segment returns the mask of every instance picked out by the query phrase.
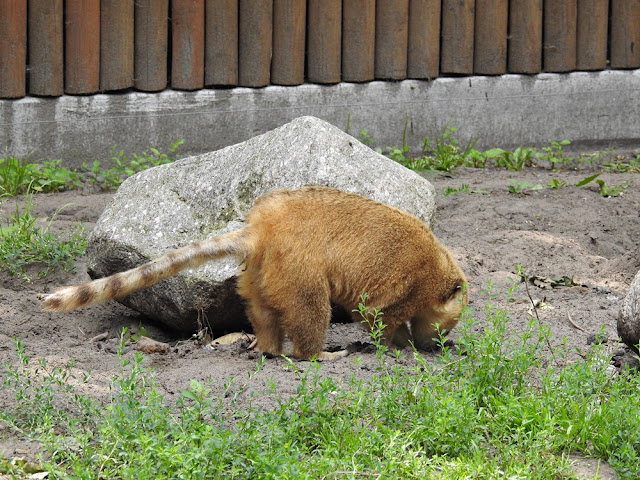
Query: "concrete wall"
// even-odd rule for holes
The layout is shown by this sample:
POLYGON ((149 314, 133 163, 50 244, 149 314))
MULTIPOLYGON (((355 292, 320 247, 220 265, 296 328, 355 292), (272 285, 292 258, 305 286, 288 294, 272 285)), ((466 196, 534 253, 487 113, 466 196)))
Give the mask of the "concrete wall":
POLYGON ((240 142, 304 115, 318 116, 345 130, 349 120, 349 133, 359 138, 361 129, 366 129, 380 147, 401 144, 405 119, 408 114, 407 143, 418 149, 424 136, 434 137, 440 134, 447 123, 459 127, 458 138, 463 142, 480 135, 479 148, 546 145, 552 140, 570 139, 574 148, 640 147, 640 70, 521 76, 439 78, 433 81, 374 82, 365 84, 309 85, 257 89, 239 88, 190 92, 166 91, 156 94, 134 92, 118 94, 11 100, 0 101, 0 148, 20 157, 34 151, 32 158, 63 158, 66 166, 78 166, 84 161, 108 159, 110 148, 116 144, 127 152, 140 152, 151 146, 166 149, 175 139, 184 138, 181 154, 197 154, 240 142))

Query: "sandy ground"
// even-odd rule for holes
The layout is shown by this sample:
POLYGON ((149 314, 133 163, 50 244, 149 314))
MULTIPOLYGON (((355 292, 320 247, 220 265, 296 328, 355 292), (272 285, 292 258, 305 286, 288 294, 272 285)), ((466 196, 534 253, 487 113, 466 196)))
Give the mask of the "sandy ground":
MULTIPOLYGON (((530 169, 520 172, 492 169, 470 169, 462 168, 449 175, 430 177, 438 193, 437 222, 433 230, 440 240, 450 248, 469 278, 472 308, 480 330, 486 317, 484 307, 489 298, 486 289, 490 281, 498 295, 494 303, 506 304, 505 293, 520 264, 529 275, 551 278, 570 277, 577 286, 548 288, 530 285, 530 297, 545 302, 539 318, 551 328, 551 344, 559 345, 566 341, 570 349, 569 361, 580 361, 579 351, 587 349, 587 336, 603 329, 608 337, 616 338, 616 321, 620 303, 640 265, 639 239, 640 179, 639 174, 601 174, 607 185, 629 185, 620 197, 602 198, 595 182, 579 188, 573 185, 593 173, 589 168, 552 172, 547 169, 530 169), (509 192, 510 179, 547 188, 519 194, 509 192), (474 193, 442 194, 446 187, 459 189, 464 183, 474 193), (566 181, 567 185, 559 189, 545 187, 554 178, 566 181), (568 321, 568 313, 580 329, 568 321)), ((179 337, 151 323, 133 311, 114 302, 65 315, 42 312, 36 294, 48 291, 59 285, 82 282, 89 279, 81 258, 77 264, 77 273, 55 271, 44 279, 27 283, 0 271, 0 362, 16 362, 12 336, 21 338, 28 354, 35 358, 46 358, 50 365, 63 365, 73 357, 77 371, 92 371, 92 395, 107 395, 109 379, 119 370, 117 351, 119 333, 126 327, 135 334, 143 326, 153 339, 171 344, 169 354, 147 354, 146 364, 156 372, 159 387, 170 398, 188 385, 189 379, 210 380, 222 390, 223 379, 236 378, 242 385, 256 368, 256 359, 247 353, 243 344, 226 347, 202 348, 187 336, 179 337), (107 340, 91 341, 94 336, 105 333, 107 340)), ((81 221, 90 229, 111 197, 111 193, 65 193, 37 196, 34 212, 44 219, 51 216, 60 206, 71 203, 54 219, 53 230, 62 231, 81 221)), ((268 379, 274 379, 281 393, 294 392, 298 381, 284 359, 272 359, 250 380, 249 389, 260 389, 268 379)), ((376 370, 374 354, 366 351, 322 366, 324 374, 345 378, 355 370, 366 376, 376 370)), ((354 341, 366 341, 366 335, 361 326, 354 324, 333 324, 326 340, 329 347, 343 347, 354 341)), ((518 332, 527 324, 531 310, 526 290, 520 285, 509 305, 513 331, 518 332)), ((13 442, 0 429, 0 449, 9 457, 20 453, 21 444, 13 442)), ((15 209, 15 199, 9 199, 1 206, 3 219, 15 209)), ((13 400, 0 392, 0 408, 13 400)), ((405 362, 411 362, 408 350, 405 362)), ((612 352, 619 348, 611 343, 612 352)), ((456 339, 455 329, 450 337, 456 339)))

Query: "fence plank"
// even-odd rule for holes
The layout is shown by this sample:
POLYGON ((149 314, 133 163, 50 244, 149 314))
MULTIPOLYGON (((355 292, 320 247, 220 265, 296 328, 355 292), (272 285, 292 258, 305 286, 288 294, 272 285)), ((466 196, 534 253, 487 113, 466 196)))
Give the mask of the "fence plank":
POLYGON ((26 95, 26 76, 27 26, 27 0, 5 0, 0 3, 0 98, 18 98, 26 95))
POLYGON ((508 0, 476 0, 476 8, 474 48, 474 72, 478 74, 491 75, 497 75, 506 73, 507 59, 507 36, 508 14, 508 0))
POLYGON ((135 27, 134 40, 135 44, 134 55, 134 84, 137 89, 150 92, 163 90, 167 85, 168 41, 168 22, 169 4, 168 0, 135 0, 135 27))
POLYGON ((100 17, 101 28, 100 55, 100 91, 111 91, 133 87, 134 55, 134 41, 133 37, 134 17, 134 0, 101 0, 100 17))
POLYGON ((239 85, 247 87, 262 87, 268 85, 270 81, 270 68, 272 52, 272 40, 273 4, 272 0, 240 0, 239 7, 239 60, 238 65, 239 85))
POLYGON ((234 86, 238 84, 238 0, 206 0, 205 69, 205 85, 210 86, 234 86))
POLYGON ((542 62, 542 34, 543 0, 510 0, 509 13, 508 71, 512 73, 533 74, 541 72, 542 62))
POLYGON ((65 0, 65 93, 72 94, 88 94, 97 92, 99 88, 100 50, 100 0, 65 0))
POLYGON ((273 51, 271 65, 271 80, 272 84, 291 85, 298 85, 304 82, 305 39, 306 17, 306 0, 274 0, 273 9, 273 51))
POLYGON ((612 68, 636 68, 640 67, 640 0, 611 0, 611 17, 610 64, 612 68))
POLYGON ((307 29, 308 36, 307 45, 307 73, 308 81, 319 83, 337 83, 341 80, 342 4, 342 0, 308 0, 307 29))
POLYGON ((601 70, 606 68, 607 52, 607 44, 609 0, 578 0, 577 7, 577 29, 576 52, 576 68, 579 70, 601 70))
POLYGON ((410 0, 409 7, 409 20, 407 62, 407 77, 418 79, 429 79, 437 77, 439 73, 440 53, 440 34, 441 0, 410 0))
POLYGON ((380 79, 387 79, 398 80, 407 78, 408 25, 409 21, 409 0, 376 0, 376 32, 375 55, 375 78, 380 79))
POLYGON ((172 88, 184 90, 195 90, 204 87, 204 31, 205 7, 204 0, 172 0, 171 4, 172 48, 171 79, 172 88))
POLYGON ((63 65, 63 0, 30 0, 28 9, 29 37, 28 41, 29 57, 29 93, 33 95, 52 96, 61 96, 64 90, 63 65))
POLYGON ((474 34, 475 0, 442 0, 442 19, 441 72, 448 74, 472 74, 474 57, 474 34))
POLYGON ((366 82, 374 79, 375 56, 375 43, 376 33, 375 28, 376 0, 343 0, 342 25, 342 62, 342 80, 348 82, 366 82))
POLYGON ((545 0, 544 9, 544 29, 543 62, 544 70, 548 72, 566 72, 575 70, 576 66, 577 11, 577 0, 545 0))

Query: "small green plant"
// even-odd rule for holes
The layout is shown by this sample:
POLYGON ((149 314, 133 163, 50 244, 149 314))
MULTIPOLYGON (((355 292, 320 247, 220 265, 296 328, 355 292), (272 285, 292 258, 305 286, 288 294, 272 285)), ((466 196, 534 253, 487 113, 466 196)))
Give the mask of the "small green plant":
POLYGON ((539 158, 549 162, 551 170, 555 170, 558 163, 566 163, 569 159, 569 158, 564 151, 563 147, 568 145, 572 142, 566 139, 561 141, 552 141, 549 147, 542 147, 543 153, 538 154, 539 158))
POLYGON ((547 187, 554 189, 559 189, 567 185, 567 181, 557 179, 552 177, 551 182, 547 183, 547 187))
POLYGON ((605 181, 601 179, 597 179, 600 175, 599 173, 587 177, 574 185, 580 187, 584 186, 590 183, 595 180, 595 182, 600 186, 599 192, 601 196, 606 197, 613 197, 622 195, 623 191, 629 186, 628 184, 614 185, 607 185, 605 181))
POLYGON ((487 192, 481 189, 477 190, 473 189, 467 184, 462 184, 460 188, 450 187, 445 187, 443 194, 445 196, 461 193, 470 194, 486 194, 487 192))
POLYGON ((521 146, 512 151, 497 149, 493 149, 487 152, 491 157, 489 158, 495 158, 497 166, 505 168, 515 171, 521 171, 526 166, 533 166, 533 159, 536 158, 536 149, 533 147, 523 147, 521 146))
POLYGON ((481 163, 477 159, 478 154, 474 147, 479 137, 470 139, 464 149, 460 148, 458 139, 454 135, 459 128, 452 126, 448 123, 440 136, 434 139, 426 137, 423 141, 421 157, 430 159, 427 163, 434 169, 449 172, 463 165, 474 151, 471 162, 481 163))
POLYGON ((360 142, 372 148, 375 143, 375 141, 371 135, 370 135, 366 129, 361 129, 360 132, 361 133, 360 142))
POLYGON ((76 226, 75 231, 67 233, 65 238, 50 232, 50 226, 60 210, 56 211, 47 224, 42 228, 37 225, 39 219, 32 214, 33 205, 33 196, 28 194, 22 211, 16 203, 16 209, 14 214, 9 216, 6 227, 0 229, 0 266, 9 271, 10 275, 20 275, 26 282, 33 279, 26 271, 27 265, 38 264, 42 267, 36 277, 41 278, 47 275, 53 268, 60 267, 66 270, 73 270, 73 263, 75 259, 85 253, 86 241, 84 234, 84 228, 80 223, 76 226))
POLYGON ((615 173, 640 173, 640 154, 637 154, 636 158, 632 158, 630 159, 622 155, 618 155, 614 157, 613 161, 610 161, 603 164, 603 169, 608 172, 615 173))
POLYGON ((146 170, 151 167, 174 162, 177 155, 177 149, 184 142, 181 138, 171 145, 169 149, 169 154, 160 152, 157 148, 150 148, 150 153, 144 152, 141 154, 132 153, 130 157, 124 155, 124 150, 117 150, 114 146, 111 151, 111 158, 112 166, 108 168, 104 169, 101 162, 96 159, 90 166, 85 162, 82 167, 88 174, 88 180, 92 183, 106 190, 111 189, 115 189, 128 177, 140 171, 146 170))
POLYGON ((599 179, 595 181, 600 187, 600 195, 604 197, 614 197, 622 195, 623 191, 628 188, 628 184, 614 185, 607 185, 604 180, 599 179))
POLYGON ((466 184, 461 184, 463 185, 459 188, 451 187, 445 187, 443 194, 445 196, 461 193, 471 193, 470 185, 466 184))
POLYGON ((577 187, 581 187, 588 184, 600 176, 600 173, 599 173, 586 177, 574 185, 577 187))
POLYGON ((76 188, 80 185, 81 174, 60 166, 61 160, 45 160, 40 163, 32 163, 28 157, 19 160, 5 152, 5 156, 0 159, 0 196, 13 196, 22 194, 29 190, 39 192, 49 193, 67 189, 76 188))
POLYGON ((40 174, 31 185, 31 189, 40 192, 46 193, 79 188, 81 185, 82 174, 74 170, 68 170, 60 165, 62 160, 44 160, 40 166, 40 174))
POLYGON ((481 152, 473 147, 469 152, 466 158, 465 157, 464 165, 473 168, 486 168, 487 159, 490 158, 485 152, 481 152))
POLYGON ((385 327, 382 319, 383 313, 379 309, 370 307, 366 304, 368 297, 368 293, 364 292, 360 297, 360 301, 357 307, 353 312, 358 313, 362 318, 361 322, 369 325, 370 329, 370 337, 376 349, 376 357, 381 361, 389 348, 383 343, 383 331, 385 327))
POLYGON ((525 190, 533 191, 540 190, 544 188, 541 184, 532 185, 530 181, 525 181, 519 182, 513 179, 509 179, 511 185, 508 185, 508 189, 510 193, 519 194, 526 193, 525 190))

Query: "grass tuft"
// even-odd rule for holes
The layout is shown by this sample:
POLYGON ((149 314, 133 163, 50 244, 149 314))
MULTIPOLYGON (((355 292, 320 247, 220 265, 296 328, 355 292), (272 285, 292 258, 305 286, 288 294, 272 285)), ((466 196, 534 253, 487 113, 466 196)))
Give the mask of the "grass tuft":
POLYGON ((56 478, 365 478, 570 478, 569 453, 577 451, 609 461, 623 480, 640 476, 640 378, 632 375, 612 376, 607 369, 608 361, 602 347, 594 346, 585 360, 569 361, 562 349, 554 354, 559 363, 548 364, 547 340, 550 330, 532 317, 527 330, 518 336, 511 335, 509 312, 488 304, 488 320, 479 334, 471 311, 464 314, 456 348, 445 347, 434 363, 414 351, 415 367, 399 366, 388 353, 379 358, 385 365, 369 380, 360 379, 356 372, 344 382, 324 376, 321 365, 311 361, 302 368, 290 364, 299 384, 294 395, 279 395, 274 384, 261 394, 276 396, 275 408, 256 408, 246 395, 233 396, 231 392, 248 390, 229 381, 224 387, 225 395, 214 395, 215 386, 191 380, 176 400, 170 401, 160 394, 141 353, 126 353, 124 334, 119 354, 122 371, 112 380, 110 399, 101 401, 84 396, 77 387, 90 379, 74 377, 72 367, 52 369, 41 362, 34 366, 20 341, 16 341, 17 361, 3 366, 2 377, 4 388, 15 395, 16 405, 0 411, 0 420, 18 435, 34 438, 46 448, 41 467, 56 478))
POLYGON ((0 268, 5 269, 13 276, 17 275, 30 282, 34 278, 27 272, 26 267, 35 263, 41 266, 36 278, 41 278, 45 276, 54 268, 59 267, 70 271, 74 271, 74 262, 77 257, 85 254, 86 242, 83 224, 77 224, 74 231, 68 232, 63 236, 55 234, 50 231, 51 224, 61 209, 57 210, 52 217, 44 227, 38 226, 38 218, 32 214, 34 204, 32 194, 27 194, 22 210, 16 203, 15 213, 8 216, 6 227, 0 228, 0 268))

